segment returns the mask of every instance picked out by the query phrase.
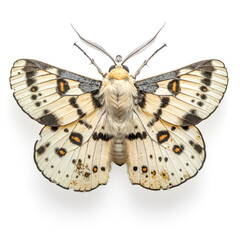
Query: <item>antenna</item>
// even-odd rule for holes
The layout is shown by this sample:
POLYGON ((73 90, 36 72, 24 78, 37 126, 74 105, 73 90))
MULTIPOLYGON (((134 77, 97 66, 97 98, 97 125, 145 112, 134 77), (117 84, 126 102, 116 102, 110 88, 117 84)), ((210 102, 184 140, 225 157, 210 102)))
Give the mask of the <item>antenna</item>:
POLYGON ((95 62, 94 59, 90 58, 84 50, 75 43, 74 42, 74 46, 75 46, 83 52, 86 57, 87 55, 87 58, 91 61, 91 65, 92 63, 97 69, 100 75, 101 74, 104 78, 105 76, 105 75, 100 68, 95 62))
POLYGON ((161 30, 162 30, 166 23, 164 23, 164 24, 158 31, 154 36, 154 37, 149 40, 145 43, 141 45, 137 48, 134 50, 129 54, 127 56, 123 61, 122 64, 124 64, 124 62, 125 62, 130 58, 144 50, 154 41, 161 30))
POLYGON ((109 57, 114 63, 116 66, 116 63, 114 59, 104 48, 99 45, 84 38, 79 34, 73 26, 72 23, 71 25, 74 30, 78 35, 81 40, 92 47, 95 48, 103 53, 109 57))
POLYGON ((164 46, 162 46, 155 51, 148 59, 144 61, 142 65, 140 67, 132 77, 135 79, 136 79, 136 76, 140 74, 140 72, 144 66, 146 66, 150 59, 159 51, 166 46, 168 45, 164 44, 162 45, 164 46))

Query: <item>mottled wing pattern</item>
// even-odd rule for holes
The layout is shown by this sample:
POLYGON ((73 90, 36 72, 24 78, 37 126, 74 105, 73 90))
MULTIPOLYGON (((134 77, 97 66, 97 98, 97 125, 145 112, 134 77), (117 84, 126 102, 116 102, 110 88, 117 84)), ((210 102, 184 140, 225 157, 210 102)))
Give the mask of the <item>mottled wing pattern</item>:
POLYGON ((14 96, 21 107, 27 114, 43 125, 54 126, 59 126, 71 123, 78 119, 91 114, 100 104, 98 100, 94 98, 101 86, 101 81, 95 80, 63 70, 36 60, 22 59, 15 62, 11 71, 10 83, 13 90, 14 88, 14 96))
POLYGON ((105 119, 105 114, 100 111, 95 111, 89 117, 84 117, 80 120, 64 126, 58 127, 44 127, 40 134, 41 138, 35 145, 35 161, 42 174, 51 181, 67 189, 71 188, 77 191, 89 191, 101 184, 106 184, 108 180, 108 173, 110 169, 109 152, 109 147, 112 137, 104 131, 105 119))
POLYGON ((133 184, 139 184, 145 188, 154 189, 168 189, 178 185, 197 174, 198 170, 202 167, 205 157, 205 148, 203 140, 199 131, 195 126, 187 126, 183 127, 170 124, 162 120, 158 120, 153 126, 147 126, 151 116, 146 114, 140 110, 140 111, 134 114, 134 125, 133 132, 127 136, 127 142, 129 154, 128 165, 128 169, 130 180, 133 184))
POLYGON ((182 126, 195 125, 207 117, 216 109, 220 102, 226 89, 227 84, 228 82, 227 71, 223 63, 218 60, 205 60, 187 66, 180 69, 150 78, 135 82, 135 85, 138 90, 139 96, 139 105, 146 114, 150 114, 152 118, 150 120, 147 124, 149 126, 154 125, 160 118, 172 124, 182 126))

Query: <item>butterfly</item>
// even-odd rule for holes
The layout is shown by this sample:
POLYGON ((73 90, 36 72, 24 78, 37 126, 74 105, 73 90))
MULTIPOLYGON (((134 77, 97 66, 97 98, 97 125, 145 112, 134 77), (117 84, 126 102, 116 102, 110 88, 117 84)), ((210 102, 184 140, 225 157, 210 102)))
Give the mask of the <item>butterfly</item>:
POLYGON ((79 191, 88 191, 107 183, 112 162, 120 166, 126 163, 131 184, 138 184, 149 189, 167 189, 177 186, 196 175, 203 165, 205 158, 205 147, 203 138, 196 125, 209 116, 218 106, 224 94, 228 82, 227 71, 223 62, 215 59, 200 61, 167 73, 140 80, 135 79, 141 70, 147 63, 164 45, 160 48, 147 60, 143 64, 133 76, 129 75, 129 70, 124 64, 127 60, 147 47, 156 37, 158 33, 151 39, 129 54, 123 62, 119 54, 115 59, 100 46, 84 38, 78 34, 81 40, 103 52, 113 60, 114 65, 110 67, 109 72, 104 74, 95 62, 79 46, 75 44, 90 60, 102 76, 102 80, 97 80, 67 71, 36 60, 26 59, 17 60, 12 67, 10 81, 11 87, 14 91, 14 97, 24 112, 44 126, 40 133, 41 139, 36 142, 34 150, 34 159, 38 168, 46 178, 64 188, 79 191))

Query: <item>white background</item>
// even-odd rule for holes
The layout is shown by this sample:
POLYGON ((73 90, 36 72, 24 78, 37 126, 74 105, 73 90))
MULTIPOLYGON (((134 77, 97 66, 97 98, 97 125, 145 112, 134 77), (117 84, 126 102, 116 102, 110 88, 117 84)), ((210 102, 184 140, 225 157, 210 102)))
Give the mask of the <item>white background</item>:
POLYGON ((0 47, 1 85, 0 98, 1 110, 0 179, 1 184, 0 239, 65 239, 185 239, 239 239, 239 216, 240 212, 239 181, 240 164, 239 115, 240 80, 239 75, 240 64, 239 57, 239 26, 240 20, 238 1, 205 0, 197 1, 178 0, 166 1, 123 1, 75 1, 71 0, 65 1, 12 1, 1 1, 0 23, 1 27, 0 47), (228 68, 230 82, 224 98, 216 112, 208 119, 198 125, 205 139, 207 150, 207 158, 204 166, 197 176, 180 186, 167 191, 151 191, 138 186, 132 186, 128 178, 126 166, 120 167, 113 164, 108 184, 88 193, 81 193, 63 189, 45 179, 36 168, 33 159, 33 147, 42 126, 23 113, 13 98, 8 81, 10 69, 14 61, 20 58, 32 58, 97 79, 101 77, 87 59, 73 44, 76 40, 94 58, 105 72, 112 64, 110 59, 80 42, 69 24, 72 23, 84 37, 100 44, 114 56, 118 54, 125 56, 132 50, 153 36, 166 20, 166 25, 153 45, 144 52, 131 59, 127 64, 133 75, 145 58, 164 43, 169 46, 160 51, 143 71, 139 78, 148 77, 178 68, 200 60, 215 58, 223 60, 228 68))

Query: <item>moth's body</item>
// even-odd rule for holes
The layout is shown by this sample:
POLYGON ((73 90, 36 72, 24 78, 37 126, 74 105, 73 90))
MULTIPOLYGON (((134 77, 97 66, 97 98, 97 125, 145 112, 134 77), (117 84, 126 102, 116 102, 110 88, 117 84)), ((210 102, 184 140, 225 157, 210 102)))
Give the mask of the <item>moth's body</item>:
MULTIPOLYGON (((160 48, 147 60, 141 66, 131 78, 128 69, 124 64, 127 60, 148 45, 156 36, 132 52, 123 61, 120 55, 114 59, 100 46, 86 40, 79 36, 82 40, 90 44, 110 57, 115 64, 109 68, 109 74, 104 74, 94 61, 89 58, 103 77, 103 80, 96 80, 55 67, 39 61, 28 59, 21 59, 15 62, 11 72, 10 84, 13 89, 15 98, 24 111, 41 124, 45 126, 40 133, 41 139, 36 142, 34 156, 37 167, 49 180, 67 189, 71 188, 77 191, 88 191, 107 183, 112 161, 119 165, 127 163, 129 177, 131 182, 150 189, 168 189, 184 182, 188 179, 196 175, 203 165, 205 158, 205 145, 200 132, 195 125, 205 119, 216 109, 222 98, 228 82, 227 72, 223 63, 218 60, 206 60, 194 63, 174 71, 137 81, 136 77, 152 56, 161 49, 164 45, 160 48)), ((79 47, 87 57, 88 55, 79 47)))
POLYGON ((106 77, 103 82, 102 91, 102 104, 105 108, 106 114, 106 131, 110 133, 113 137, 111 144, 111 160, 117 164, 120 165, 124 164, 127 160, 128 156, 128 153, 125 141, 127 134, 132 131, 133 123, 133 112, 135 107, 135 100, 137 96, 137 91, 133 83, 133 80, 125 69, 118 67, 120 68, 113 69, 106 77))

